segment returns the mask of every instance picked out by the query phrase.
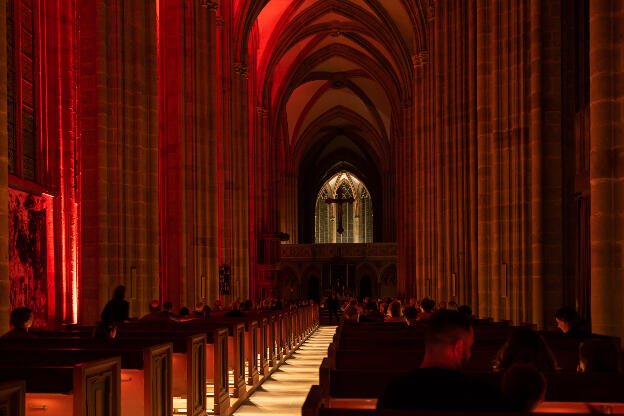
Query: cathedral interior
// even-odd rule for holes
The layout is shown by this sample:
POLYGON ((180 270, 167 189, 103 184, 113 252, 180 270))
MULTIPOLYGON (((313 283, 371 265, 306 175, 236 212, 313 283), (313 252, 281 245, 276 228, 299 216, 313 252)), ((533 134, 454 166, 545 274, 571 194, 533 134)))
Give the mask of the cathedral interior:
POLYGON ((171 302, 175 310, 198 303, 268 298, 321 300, 332 289, 353 297, 414 297, 470 305, 477 316, 552 327, 554 312, 564 304, 576 308, 596 333, 624 336, 624 3, 616 0, 63 0, 0 0, 0 163, 5 167, 0 173, 0 334, 9 330, 9 311, 25 305, 34 311, 34 327, 47 328, 69 323, 94 324, 118 284, 126 287, 131 316, 145 315, 150 301, 171 302))

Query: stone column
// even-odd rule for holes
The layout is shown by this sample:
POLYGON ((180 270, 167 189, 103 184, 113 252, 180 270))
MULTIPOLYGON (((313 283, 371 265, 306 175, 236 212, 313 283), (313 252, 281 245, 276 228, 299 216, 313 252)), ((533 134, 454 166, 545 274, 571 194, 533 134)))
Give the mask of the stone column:
POLYGON ((589 10, 590 26, 590 48, 589 52, 590 74, 590 177, 591 207, 590 228, 591 250, 591 319, 593 332, 624 337, 623 289, 624 257, 621 250, 624 245, 624 132, 622 128, 624 116, 624 47, 624 3, 618 0, 599 1, 590 1, 589 10))
MULTIPOLYGON (((8 249, 8 238, 9 234, 8 225, 8 168, 8 143, 7 120, 7 85, 4 81, 0 83, 0 166, 6 167, 0 170, 0 334, 3 334, 9 330, 9 309, 10 305, 9 292, 9 272, 8 249)), ((6 2, 12 0, 0 0, 0 40, 0 80, 7 80, 7 65, 6 26, 6 2)))

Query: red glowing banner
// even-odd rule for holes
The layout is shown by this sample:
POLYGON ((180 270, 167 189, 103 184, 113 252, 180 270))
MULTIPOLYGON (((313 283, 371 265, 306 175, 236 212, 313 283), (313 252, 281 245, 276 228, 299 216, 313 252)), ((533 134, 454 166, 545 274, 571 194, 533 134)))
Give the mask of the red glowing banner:
POLYGON ((44 198, 9 188, 9 268, 10 290, 10 309, 26 306, 34 310, 34 327, 41 327, 46 326, 48 322, 48 287, 47 270, 48 266, 47 251, 47 228, 46 202, 44 198))

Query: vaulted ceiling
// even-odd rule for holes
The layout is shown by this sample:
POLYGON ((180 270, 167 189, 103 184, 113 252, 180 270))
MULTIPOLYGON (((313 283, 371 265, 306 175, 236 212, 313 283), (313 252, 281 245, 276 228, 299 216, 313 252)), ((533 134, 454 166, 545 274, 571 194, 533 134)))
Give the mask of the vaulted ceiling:
MULTIPOLYGON (((351 164, 374 163, 379 173, 391 168, 391 143, 398 128, 396 118, 402 103, 411 98, 413 69, 412 56, 425 45, 424 30, 425 12, 421 3, 427 4, 428 0, 417 1, 412 0, 263 0, 264 7, 255 7, 258 13, 256 23, 251 30, 249 48, 257 50, 256 73, 262 106, 270 110, 273 131, 282 136, 283 155, 287 171, 298 172, 307 153, 313 152, 316 158, 333 143, 334 157, 328 156, 326 166, 335 166, 340 160, 340 152, 345 155, 362 153, 364 157, 343 161, 351 164), (354 145, 359 148, 359 152, 352 152, 354 145), (346 144, 342 150, 340 143, 346 144)), ((330 172, 318 172, 323 177, 330 172)), ((367 166, 359 166, 359 170, 365 170, 367 166)))

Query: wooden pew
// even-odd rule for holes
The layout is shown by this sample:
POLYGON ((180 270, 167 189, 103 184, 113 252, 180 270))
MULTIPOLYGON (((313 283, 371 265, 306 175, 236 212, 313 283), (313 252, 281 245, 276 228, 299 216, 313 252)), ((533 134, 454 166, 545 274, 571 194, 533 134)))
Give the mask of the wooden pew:
POLYGON ((177 330, 210 331, 219 330, 224 328, 228 331, 227 342, 227 356, 225 361, 228 365, 228 369, 233 371, 233 387, 231 393, 232 397, 239 398, 244 397, 246 393, 246 387, 244 370, 245 368, 245 322, 238 318, 224 319, 211 319, 205 320, 190 321, 176 325, 174 323, 170 328, 177 330))
MULTIPOLYGON (((172 367, 173 374, 172 383, 172 394, 186 399, 186 415, 204 415, 207 409, 206 399, 207 393, 206 389, 207 357, 207 333, 195 330, 173 331, 161 327, 157 330, 147 328, 151 325, 134 326, 132 330, 126 325, 120 327, 117 337, 125 342, 136 342, 136 340, 148 341, 158 343, 171 342, 173 346, 172 367)), ((215 409, 220 404, 215 400, 215 409)))
POLYGON ((205 321, 189 321, 185 325, 200 325, 204 324, 215 325, 221 325, 227 328, 229 333, 229 349, 230 357, 236 359, 230 362, 230 368, 234 373, 234 389, 233 393, 234 397, 240 397, 244 396, 246 391, 245 384, 253 386, 259 384, 258 358, 257 358, 259 349, 258 344, 258 334, 259 318, 254 315, 243 317, 225 317, 215 316, 205 321))
MULTIPOLYGON (((327 408, 323 404, 321 388, 315 384, 310 390, 302 407, 302 416, 504 416, 527 415, 526 413, 502 412, 460 412, 438 411, 398 410, 379 410, 368 408, 349 407, 335 408, 327 408)), ((557 416, 562 415, 577 416, 590 414, 590 405, 595 408, 604 411, 605 414, 624 414, 624 408, 616 403, 546 403, 542 406, 538 407, 537 411, 529 414, 532 416, 557 416)))
MULTIPOLYGON (((560 402, 604 402, 617 403, 624 402, 624 374, 584 374, 555 373, 546 375, 548 386, 546 400, 560 402)), ((333 399, 353 399, 357 402, 378 398, 381 394, 390 380, 408 371, 360 370, 331 370, 326 357, 323 361, 319 370, 319 382, 323 399, 330 408, 333 399)), ((496 388, 500 385, 501 374, 493 372, 468 373, 473 377, 496 388)))
POLYGON ((86 416, 90 415, 113 416, 121 416, 120 383, 121 359, 118 357, 86 362, 77 362, 67 355, 64 360, 42 366, 18 366, 4 365, 0 366, 0 381, 12 380, 18 378, 25 380, 26 384, 25 405, 27 415, 45 411, 46 416, 86 416))
POLYGON ((14 380, 0 383, 0 415, 5 416, 25 416, 25 381, 21 380, 14 380))
POLYGON ((61 362, 69 358, 76 361, 88 361, 117 356, 121 357, 121 405, 122 415, 140 415, 149 416, 172 415, 172 344, 148 345, 123 344, 96 340, 70 339, 49 339, 38 340, 34 343, 30 340, 6 340, 0 343, 0 365, 21 366, 45 365, 51 362, 61 362))

